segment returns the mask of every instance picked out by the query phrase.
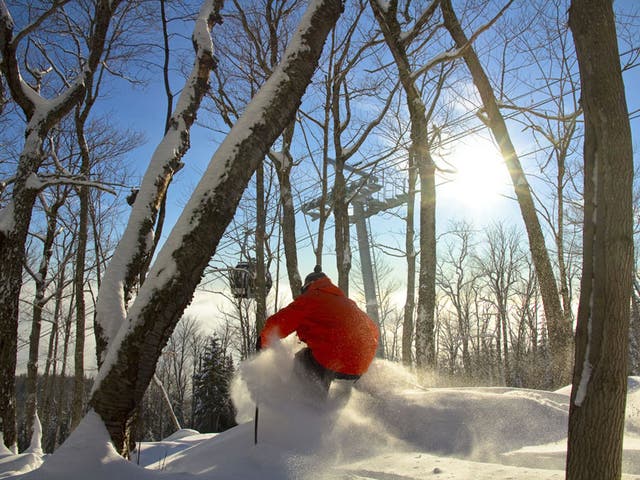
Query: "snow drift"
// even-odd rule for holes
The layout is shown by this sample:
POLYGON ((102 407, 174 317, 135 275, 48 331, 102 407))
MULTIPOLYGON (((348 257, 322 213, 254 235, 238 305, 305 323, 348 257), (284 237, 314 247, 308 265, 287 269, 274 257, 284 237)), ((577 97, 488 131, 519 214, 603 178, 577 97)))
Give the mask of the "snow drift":
MULTIPOLYGON (((43 466, 24 457, 19 468, 10 469, 4 462, 18 462, 20 455, 0 458, 0 478, 34 469, 21 477, 27 479, 83 479, 90 470, 92 480, 112 478, 127 479, 309 479, 350 478, 354 479, 433 478, 434 473, 446 478, 540 479, 563 478, 570 388, 552 392, 505 388, 425 388, 418 385, 413 377, 399 365, 377 360, 352 390, 345 382, 334 382, 327 402, 321 404, 307 396, 291 375, 295 342, 286 341, 241 364, 232 391, 240 425, 224 433, 203 435, 187 430, 177 432, 162 442, 143 444, 139 466, 120 458, 110 445, 106 431, 95 414, 90 413, 68 440, 54 455, 46 457, 43 466), (256 402, 259 406, 258 444, 254 445, 254 417, 256 402)), ((629 381, 624 464, 625 478, 640 478, 640 435, 640 378, 632 377, 629 381)))

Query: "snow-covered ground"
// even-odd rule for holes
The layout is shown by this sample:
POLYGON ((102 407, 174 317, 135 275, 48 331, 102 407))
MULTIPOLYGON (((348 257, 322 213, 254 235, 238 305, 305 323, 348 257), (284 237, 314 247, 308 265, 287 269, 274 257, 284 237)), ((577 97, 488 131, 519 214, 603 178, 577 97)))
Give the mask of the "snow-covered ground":
MULTIPOLYGON (((19 478, 33 480, 119 479, 123 480, 288 479, 370 479, 377 480, 442 479, 562 479, 566 446, 566 427, 570 388, 552 392, 505 388, 421 388, 401 366, 378 360, 351 391, 339 382, 334 384, 328 401, 320 405, 308 398, 291 380, 292 344, 282 344, 241 365, 233 390, 233 397, 238 410, 239 426, 220 434, 202 434, 189 430, 180 430, 161 442, 143 444, 139 458, 135 454, 132 462, 124 461, 110 446, 107 433, 96 415, 91 412, 67 441, 55 453, 44 458, 34 454, 11 455, 7 451, 0 458, 0 479, 22 474, 19 478), (254 444, 254 415, 256 398, 260 404, 258 443, 254 444)), ((640 377, 630 377, 629 384, 624 460, 625 479, 640 479, 640 377)))

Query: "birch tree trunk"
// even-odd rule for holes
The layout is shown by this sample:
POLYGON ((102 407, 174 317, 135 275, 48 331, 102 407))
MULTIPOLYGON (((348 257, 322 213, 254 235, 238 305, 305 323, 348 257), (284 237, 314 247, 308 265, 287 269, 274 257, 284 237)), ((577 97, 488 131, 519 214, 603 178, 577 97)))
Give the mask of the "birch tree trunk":
POLYGON ((569 25, 573 34, 581 78, 581 93, 585 124, 584 149, 584 201, 583 268, 577 324, 574 374, 570 405, 567 468, 567 479, 621 479, 622 450, 627 386, 627 355, 633 267, 633 225, 632 202, 633 158, 630 126, 621 71, 612 1, 603 0, 573 0, 569 12, 569 25))
POLYGON ((40 186, 36 173, 44 159, 43 144, 49 131, 83 98, 86 85, 94 75, 103 53, 106 35, 112 17, 121 0, 99 0, 95 8, 93 31, 88 40, 88 57, 80 74, 60 96, 50 100, 44 99, 24 81, 21 75, 17 55, 20 40, 25 39, 24 35, 14 35, 14 22, 3 0, 0 3, 0 50, 2 54, 1 69, 13 99, 21 108, 27 120, 24 148, 20 156, 10 201, 0 212, 0 263, 3 267, 0 271, 0 429, 4 434, 5 445, 13 446, 16 440, 15 397, 15 375, 17 344, 18 305, 22 283, 22 270, 25 258, 25 245, 35 199, 40 186))
POLYGON ((559 386, 565 384, 568 380, 571 363, 571 351, 572 329, 571 323, 564 317, 556 281, 530 187, 523 170, 503 117, 499 109, 492 86, 476 53, 463 30, 449 0, 442 0, 441 7, 445 26, 459 49, 472 77, 482 101, 486 114, 486 122, 498 144, 511 178, 529 240, 529 246, 539 282, 549 337, 553 363, 554 385, 559 386))
POLYGON ((126 324, 111 343, 95 382, 90 405, 101 417, 118 451, 126 456, 128 443, 127 432, 133 413, 139 404, 153 374, 158 357, 187 305, 191 300, 195 289, 226 228, 232 219, 242 194, 255 170, 275 140, 292 120, 317 65, 326 37, 342 11, 342 2, 338 0, 313 0, 310 4, 279 66, 256 95, 213 156, 210 165, 160 252, 135 300, 129 309, 126 324))

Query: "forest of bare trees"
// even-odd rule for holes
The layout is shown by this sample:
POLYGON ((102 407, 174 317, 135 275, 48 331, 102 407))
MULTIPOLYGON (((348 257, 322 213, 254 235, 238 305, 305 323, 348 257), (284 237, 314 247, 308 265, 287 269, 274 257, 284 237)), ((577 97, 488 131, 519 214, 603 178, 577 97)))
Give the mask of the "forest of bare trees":
MULTIPOLYGON (((573 381, 569 467, 581 479, 574 463, 598 446, 571 441, 602 415, 602 405, 612 396, 622 397, 626 375, 640 375, 640 278, 633 250, 640 230, 631 133, 640 115, 629 85, 638 81, 640 10, 637 5, 599 0, 538 0, 526 2, 476 0, 390 1, 288 0, 120 1, 108 0, 33 2, 0 0, 0 393, 0 430, 4 443, 13 450, 29 447, 35 422, 41 421, 45 450, 54 451, 91 408, 101 416, 119 452, 128 456, 138 441, 163 438, 179 427, 198 428, 198 385, 204 357, 219 349, 228 369, 254 354, 256 334, 266 318, 300 293, 301 279, 317 264, 379 324, 382 335, 379 357, 404 364, 430 385, 482 385, 556 389, 573 381), (491 204, 460 190, 453 197, 445 192, 465 172, 455 150, 463 143, 477 149, 476 162, 484 162, 480 144, 489 146, 509 184, 491 204), (124 92, 147 98, 147 120, 132 124, 124 92), (590 66, 602 37, 607 36, 608 67, 599 73, 590 66), (590 385, 608 374, 617 380, 608 390, 590 385), (249 290, 244 296, 229 283, 239 278, 249 290), (588 9, 602 8, 596 29, 588 9), (457 195, 477 204, 477 210, 464 207, 457 195)), ((615 448, 600 464, 616 461, 615 448)), ((606 432, 613 446, 621 432, 606 432)))

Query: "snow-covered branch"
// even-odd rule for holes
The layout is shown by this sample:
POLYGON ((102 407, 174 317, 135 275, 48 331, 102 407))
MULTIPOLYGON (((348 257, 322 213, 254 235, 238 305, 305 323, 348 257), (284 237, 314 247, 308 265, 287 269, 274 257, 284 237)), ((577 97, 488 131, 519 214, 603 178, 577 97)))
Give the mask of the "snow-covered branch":
MULTIPOLYGON (((253 173, 273 143, 293 118, 317 65, 326 38, 343 9, 341 0, 312 0, 278 67, 254 97, 213 156, 207 169, 191 198, 163 246, 127 314, 126 320, 111 341, 107 353, 94 383, 90 406, 101 416, 118 450, 126 454, 125 429, 130 415, 140 401, 153 375, 159 354, 193 295, 207 265, 234 214, 241 197, 253 173)), ((121 269, 122 265, 112 265, 108 268, 121 269)))
POLYGON ((115 196, 117 193, 115 190, 100 182, 96 182, 88 180, 85 180, 83 176, 76 175, 72 176, 62 176, 58 175, 52 176, 42 175, 38 177, 37 186, 34 180, 33 189, 42 190, 47 187, 55 185, 63 185, 86 186, 97 189, 115 196))
POLYGON ((137 276, 153 245, 152 236, 159 208, 173 175, 181 166, 181 160, 189 147, 189 132, 201 102, 208 89, 210 73, 215 66, 211 36, 211 30, 214 24, 220 22, 219 12, 222 7, 222 0, 205 0, 197 18, 192 38, 196 56, 190 76, 180 95, 174 112, 169 122, 169 128, 153 154, 137 195, 127 226, 115 251, 99 293, 96 308, 96 318, 97 332, 105 346, 109 343, 124 322, 126 314, 126 290, 137 276))
POLYGON ((411 30, 402 33, 400 39, 406 48, 420 33, 423 27, 433 16, 439 4, 439 0, 432 0, 432 2, 428 5, 420 16, 415 22, 411 30))

